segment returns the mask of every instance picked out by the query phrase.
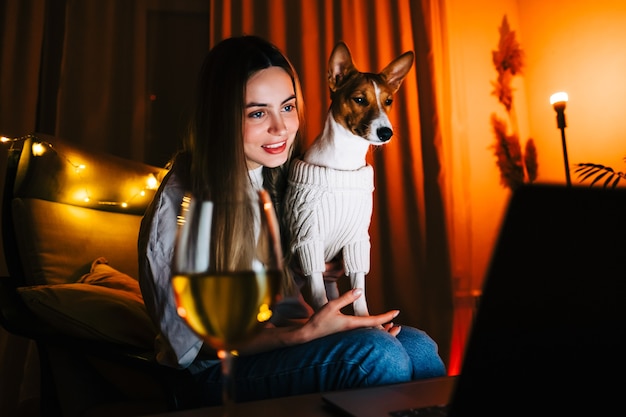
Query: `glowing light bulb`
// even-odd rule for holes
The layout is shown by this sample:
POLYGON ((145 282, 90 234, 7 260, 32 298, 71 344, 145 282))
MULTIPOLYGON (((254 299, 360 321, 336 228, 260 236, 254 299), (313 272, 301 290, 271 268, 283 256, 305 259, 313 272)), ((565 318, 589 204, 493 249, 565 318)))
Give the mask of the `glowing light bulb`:
POLYGON ((149 174, 147 181, 147 189, 152 190, 156 189, 158 185, 158 181, 154 174, 149 174))
POLYGON ((565 170, 567 187, 571 186, 571 181, 570 176, 565 133, 566 122, 565 113, 566 104, 568 100, 568 94, 564 92, 558 92, 551 95, 550 102, 556 112, 557 127, 561 130, 561 139, 563 151, 565 170))
POLYGON ((40 156, 44 154, 46 150, 46 148, 43 144, 39 142, 34 142, 31 148, 31 149, 34 156, 40 156))
POLYGON ((565 92, 559 92, 552 94, 550 98, 550 104, 553 105, 556 103, 566 103, 568 100, 568 94, 565 92))

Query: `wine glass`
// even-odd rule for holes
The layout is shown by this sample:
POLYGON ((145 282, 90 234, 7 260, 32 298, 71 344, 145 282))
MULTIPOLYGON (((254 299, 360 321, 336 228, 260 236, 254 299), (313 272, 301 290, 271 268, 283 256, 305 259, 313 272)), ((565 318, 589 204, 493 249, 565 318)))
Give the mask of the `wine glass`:
POLYGON ((261 190, 258 194, 238 201, 215 201, 187 196, 183 200, 174 255, 172 284, 179 314, 191 328, 209 345, 217 350, 222 366, 223 403, 227 410, 235 403, 234 377, 233 368, 238 347, 262 328, 272 314, 272 309, 278 296, 283 272, 283 261, 279 228, 274 208, 267 191, 261 190))

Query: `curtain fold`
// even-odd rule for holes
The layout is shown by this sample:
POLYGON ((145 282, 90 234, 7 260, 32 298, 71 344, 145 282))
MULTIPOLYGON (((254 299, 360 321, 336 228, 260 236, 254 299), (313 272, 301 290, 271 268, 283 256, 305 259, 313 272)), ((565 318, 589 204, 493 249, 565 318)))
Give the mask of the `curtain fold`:
POLYGON ((67 0, 65 31, 63 41, 63 54, 57 99, 55 134, 100 149, 104 149, 123 157, 133 158, 131 140, 141 140, 132 136, 133 126, 134 84, 145 80, 135 78, 133 66, 137 52, 133 40, 136 15, 136 2, 123 0, 93 1, 67 0))
POLYGON ((1 38, 0 49, 0 135, 9 136, 19 136, 34 130, 36 125, 37 105, 39 97, 39 77, 42 47, 44 39, 46 0, 4 0, 3 6, 0 10, 0 34, 1 38))

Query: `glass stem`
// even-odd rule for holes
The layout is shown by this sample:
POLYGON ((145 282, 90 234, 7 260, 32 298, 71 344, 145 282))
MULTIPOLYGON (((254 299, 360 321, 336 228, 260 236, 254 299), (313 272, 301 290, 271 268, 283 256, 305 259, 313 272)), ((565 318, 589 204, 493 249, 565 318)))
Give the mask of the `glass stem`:
POLYGON ((225 350, 220 350, 219 355, 221 360, 222 378, 222 394, 223 404, 226 410, 230 410, 233 406, 235 402, 235 384, 234 371, 235 357, 237 353, 235 351, 225 350))

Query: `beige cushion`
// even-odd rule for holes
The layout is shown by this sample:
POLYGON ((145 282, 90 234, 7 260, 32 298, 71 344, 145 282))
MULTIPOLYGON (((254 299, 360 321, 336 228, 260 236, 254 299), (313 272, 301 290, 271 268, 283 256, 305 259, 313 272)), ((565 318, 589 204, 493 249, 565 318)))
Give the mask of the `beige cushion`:
POLYGON ((135 279, 109 266, 105 258, 98 258, 93 262, 91 272, 85 275, 77 283, 23 287, 18 289, 23 300, 39 319, 51 326, 53 331, 75 337, 105 341, 148 349, 152 348, 156 330, 146 311, 138 283, 135 279))
POLYGON ((117 269, 137 278, 138 274, 137 239, 142 215, 110 212, 30 198, 14 198, 13 203, 14 221, 16 230, 20 231, 17 236, 19 250, 28 285, 58 284, 75 282, 84 274, 89 272, 91 262, 98 257, 104 255, 117 269))

